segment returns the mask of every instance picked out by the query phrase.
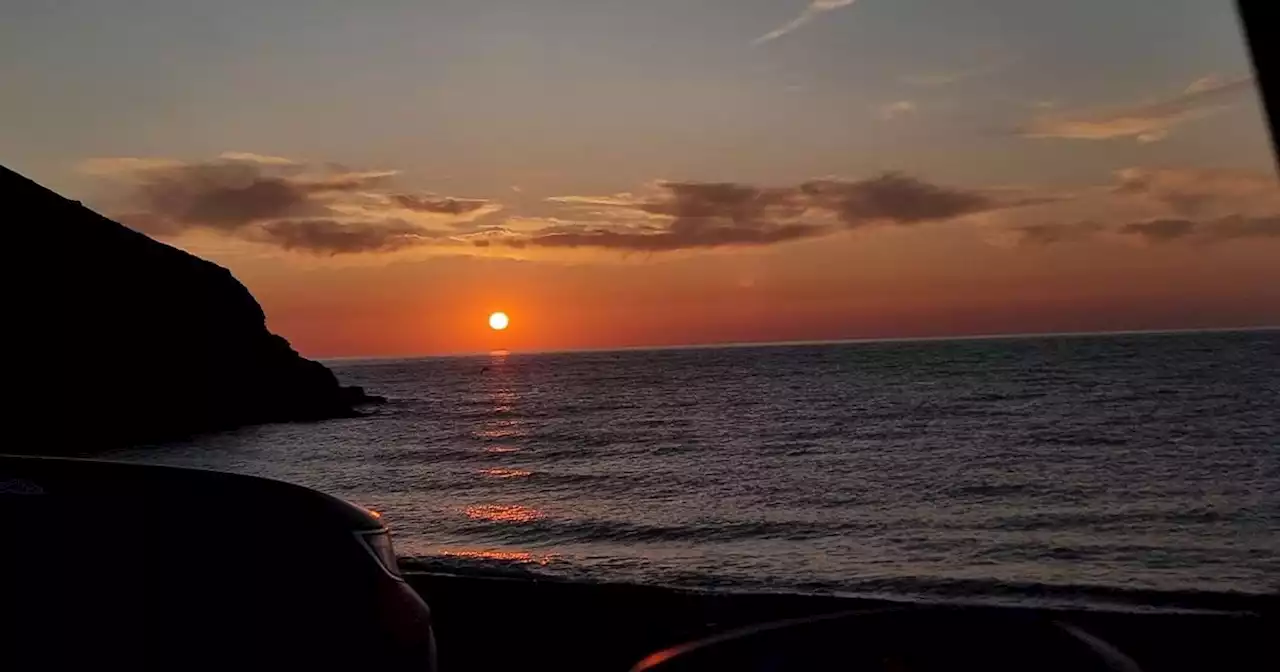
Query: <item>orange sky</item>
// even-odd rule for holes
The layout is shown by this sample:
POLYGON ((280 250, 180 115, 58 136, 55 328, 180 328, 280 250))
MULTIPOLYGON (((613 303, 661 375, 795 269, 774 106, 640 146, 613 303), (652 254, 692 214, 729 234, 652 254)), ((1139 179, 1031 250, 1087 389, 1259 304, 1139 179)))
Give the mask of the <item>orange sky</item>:
POLYGON ((314 356, 390 356, 485 351, 494 349, 539 350, 659 345, 1067 331, 1196 328, 1280 324, 1280 275, 1276 271, 1277 245, 1236 241, 1202 247, 1075 244, 1042 249, 994 246, 964 231, 943 236, 921 231, 889 241, 849 233, 847 240, 809 242, 767 252, 694 254, 677 259, 599 259, 592 261, 536 261, 454 256, 394 264, 300 269, 226 259, 264 304, 272 328, 287 336, 299 350, 314 356), (501 333, 488 329, 487 315, 498 309, 512 316, 512 327, 501 333))
POLYGON ((390 356, 487 351, 1038 332, 1280 325, 1280 184, 1251 67, 1231 3, 983 0, 969 2, 670 0, 601 3, 569 0, 367 3, 225 0, 192 10, 177 3, 75 2, 30 3, 0 24, 0 70, 11 105, 0 106, 0 142, 7 165, 134 228, 227 266, 259 297, 273 329, 311 356, 390 356), (496 335, 485 324, 494 309, 511 314, 511 329, 496 335))

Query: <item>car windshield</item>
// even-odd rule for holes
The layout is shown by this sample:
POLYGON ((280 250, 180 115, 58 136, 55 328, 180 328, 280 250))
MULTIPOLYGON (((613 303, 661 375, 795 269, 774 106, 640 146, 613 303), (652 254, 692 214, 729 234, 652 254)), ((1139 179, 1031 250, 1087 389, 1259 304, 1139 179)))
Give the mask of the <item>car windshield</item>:
MULTIPOLYGON (((49 385, 49 407, 96 409, 111 419, 53 423, 96 457, 226 470, 300 483, 380 512, 405 570, 772 592, 1100 603, 1156 593, 1266 593, 1275 590, 1280 403, 1280 195, 1263 106, 1235 7, 1229 1, 823 0, 547 0, 111 2, 20 2, 0 10, 0 143, 7 167, 121 225, 227 269, 235 280, 190 257, 125 256, 137 239, 92 240, 106 269, 64 291, 58 358, 89 348, 74 376, 49 385), (104 317, 100 305, 155 300, 104 317)), ((50 260, 88 234, 36 211, 13 220, 41 227, 50 260)))

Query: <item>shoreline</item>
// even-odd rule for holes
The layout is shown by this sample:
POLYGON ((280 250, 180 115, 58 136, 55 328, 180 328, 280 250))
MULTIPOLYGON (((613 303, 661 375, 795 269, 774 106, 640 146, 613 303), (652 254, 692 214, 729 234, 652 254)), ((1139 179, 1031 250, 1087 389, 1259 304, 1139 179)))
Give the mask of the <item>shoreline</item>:
POLYGON ((1277 596, 1222 593, 1150 593, 1147 604, 1118 605, 1044 607, 1003 605, 994 607, 969 600, 914 600, 910 602, 878 598, 788 593, 758 593, 674 588, 617 583, 591 583, 534 577, 485 576, 412 570, 411 562, 404 578, 431 606, 443 669, 499 669, 556 667, 560 669, 624 670, 653 651, 739 628, 772 621, 868 609, 930 605, 976 604, 1002 610, 1054 616, 1078 625, 1129 652, 1152 669, 1230 668, 1230 660, 1253 664, 1276 654, 1267 650, 1265 633, 1275 626, 1277 596))
POLYGON ((1149 610, 1263 611, 1278 598, 1276 593, 1226 589, 1131 588, 1090 584, 1059 584, 969 579, 904 579, 854 583, 844 587, 770 587, 716 583, 663 583, 632 580, 626 578, 599 580, 584 576, 571 576, 542 572, 519 565, 470 566, 440 562, 434 558, 407 556, 398 558, 401 569, 407 574, 451 577, 461 580, 486 580, 578 585, 607 589, 616 588, 720 597, 801 599, 811 601, 838 600, 865 601, 883 605, 949 604, 1006 608, 1108 610, 1149 610))

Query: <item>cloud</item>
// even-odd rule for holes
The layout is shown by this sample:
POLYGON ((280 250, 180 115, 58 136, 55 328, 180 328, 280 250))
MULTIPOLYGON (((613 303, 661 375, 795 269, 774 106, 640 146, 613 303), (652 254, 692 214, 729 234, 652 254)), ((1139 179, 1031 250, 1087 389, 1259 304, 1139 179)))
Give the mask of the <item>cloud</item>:
POLYGON ((578 232, 540 232, 526 238, 502 242, 507 245, 561 248, 591 247, 640 252, 657 252, 733 246, 761 246, 813 237, 829 230, 821 225, 795 223, 791 224, 758 223, 744 224, 715 222, 711 220, 682 220, 661 233, 636 233, 607 230, 589 230, 578 232))
POLYGON ((105 157, 103 158, 92 158, 81 161, 76 165, 76 171, 89 176, 102 177, 110 177, 124 175, 147 170, 177 167, 183 165, 181 162, 160 158, 136 157, 105 157))
POLYGON ((856 0, 813 0, 802 12, 789 22, 772 31, 761 36, 753 41, 752 45, 758 45, 766 43, 792 32, 802 27, 825 13, 853 5, 856 0))
POLYGON ((405 208, 418 212, 424 212, 440 214, 457 215, 472 213, 491 206, 489 201, 481 199, 461 199, 445 197, 423 196, 417 196, 406 194, 397 194, 390 196, 394 201, 405 208))
POLYGON ((1001 200, 985 192, 937 186, 899 173, 888 173, 872 179, 852 182, 833 180, 817 180, 804 183, 800 189, 814 207, 832 212, 849 228, 885 223, 903 225, 944 220, 1021 205, 1019 201, 1001 200))
POLYGON ((267 165, 284 166, 297 165, 295 161, 287 158, 260 154, 249 152, 236 152, 225 152, 218 156, 221 159, 231 161, 238 161, 256 163, 267 165))
POLYGON ((333 165, 314 167, 287 159, 242 152, 227 152, 210 161, 188 163, 164 159, 92 159, 81 164, 81 170, 109 182, 118 197, 116 218, 139 231, 169 238, 194 230, 204 230, 288 249, 327 255, 394 250, 431 241, 446 241, 453 232, 430 228, 429 224, 467 222, 500 209, 500 205, 483 200, 414 195, 390 190, 396 171, 356 171, 333 165))
POLYGON ((918 107, 913 101, 901 100, 883 105, 879 107, 877 113, 880 119, 888 121, 916 115, 918 111, 918 107))
POLYGON ((709 248, 765 246, 823 236, 842 230, 874 225, 911 225, 949 220, 972 214, 1019 206, 1029 202, 1024 198, 1008 198, 1005 194, 941 187, 894 172, 858 182, 832 179, 814 180, 790 187, 766 187, 730 182, 658 182, 649 195, 565 196, 548 200, 601 215, 593 207, 624 213, 641 212, 647 218, 613 217, 604 212, 601 221, 567 223, 560 221, 535 229, 486 239, 483 245, 504 245, 518 247, 589 247, 627 251, 660 252, 709 248))
POLYGON ((1097 241, 1138 242, 1147 245, 1211 244, 1234 240, 1280 239, 1280 188, 1273 174, 1204 169, 1136 168, 1117 171, 1112 182, 1060 192, 1039 189, 975 188, 942 185, 901 173, 886 173, 863 179, 824 178, 778 186, 725 181, 656 181, 634 191, 601 196, 573 195, 550 197, 536 212, 495 221, 501 203, 397 189, 395 170, 363 171, 335 165, 316 165, 236 153, 201 162, 138 158, 93 159, 80 168, 115 190, 116 201, 109 211, 128 226, 161 237, 176 237, 198 230, 278 248, 320 255, 372 254, 425 246, 562 250, 576 248, 651 253, 772 246, 880 227, 914 227, 940 223, 972 227, 1002 244, 1049 245, 1097 241))
POLYGON ((289 217, 308 217, 334 214, 326 202, 333 193, 360 192, 375 188, 386 181, 388 173, 349 173, 308 177, 269 174, 267 164, 224 160, 212 162, 146 169, 135 173, 136 182, 132 198, 141 211, 170 221, 180 227, 197 227, 229 231, 258 222, 289 217))
POLYGON ((1280 238, 1280 214, 1260 217, 1235 215, 1212 220, 1200 221, 1177 219, 1164 219, 1131 223, 1122 227, 1121 232, 1139 237, 1149 243, 1164 243, 1181 240, 1190 240, 1200 242, 1214 242, 1239 239, 1260 238, 1280 238))
POLYGON ((1143 143, 1156 142, 1165 138, 1179 125, 1208 116, 1232 104, 1244 94, 1252 90, 1253 78, 1241 77, 1226 80, 1210 77, 1197 80, 1177 95, 1160 101, 1100 111, 1080 111, 1043 115, 1035 118, 1021 131, 1025 137, 1088 140, 1104 140, 1130 138, 1143 143))
POLYGON ((312 253, 333 255, 355 253, 392 251, 415 245, 431 238, 421 228, 401 222, 342 222, 330 219, 306 219, 302 220, 281 220, 264 223, 258 230, 257 234, 261 240, 275 244, 287 250, 298 250, 312 253))
POLYGON ((1136 222, 1123 225, 1120 229, 1122 233, 1137 235, 1150 241, 1161 242, 1169 241, 1187 237, 1195 233, 1200 226, 1197 222, 1181 219, 1160 219, 1142 222, 1136 222))
POLYGON ((1212 91, 1224 85, 1230 83, 1216 74, 1205 76, 1194 81, 1185 88, 1184 94, 1191 95, 1212 91))
POLYGON ((1264 215, 1280 212, 1280 185, 1273 176, 1238 171, 1191 169, 1126 169, 1116 172, 1117 183, 1113 189, 1114 193, 1164 206, 1172 213, 1180 216, 1223 217, 1235 214, 1264 215))
MULTIPOLYGON (((759 187, 737 183, 659 182, 658 193, 649 198, 637 198, 627 194, 610 197, 558 197, 556 202, 640 212, 650 216, 670 219, 664 227, 642 223, 619 227, 596 223, 567 227, 563 224, 543 228, 513 241, 519 244, 540 247, 594 247, 628 251, 662 252, 675 250, 740 246, 761 246, 821 235, 832 228, 827 224, 794 221, 808 208, 795 189, 759 187)), ((510 245, 512 239, 499 241, 510 245)))
POLYGON ((1280 186, 1273 175, 1220 170, 1190 169, 1125 169, 1117 172, 1115 184, 1082 193, 1068 207, 1093 207, 1096 217, 1071 223, 1061 221, 1064 208, 1040 213, 1050 219, 1044 221, 1015 223, 1011 228, 1021 243, 1045 245, 1085 240, 1100 236, 1135 239, 1147 244, 1166 244, 1180 242, 1205 244, 1240 239, 1280 238, 1280 186))
POLYGON ((665 197, 636 203, 633 207, 651 214, 675 217, 676 221, 715 218, 727 219, 738 222, 744 222, 783 218, 798 215, 803 211, 803 204, 798 202, 791 189, 767 188, 728 182, 709 183, 701 182, 664 182, 659 185, 666 193, 665 197))
POLYGON ((1214 237, 1220 239, 1253 238, 1280 238, 1280 213, 1269 216, 1246 217, 1240 216, 1226 217, 1216 222, 1209 233, 1214 237))

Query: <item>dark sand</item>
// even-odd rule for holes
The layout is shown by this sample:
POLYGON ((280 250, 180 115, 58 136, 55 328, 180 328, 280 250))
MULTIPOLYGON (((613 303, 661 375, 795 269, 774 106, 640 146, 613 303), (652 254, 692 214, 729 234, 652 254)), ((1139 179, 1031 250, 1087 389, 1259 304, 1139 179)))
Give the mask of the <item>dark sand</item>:
MULTIPOLYGON (((424 596, 433 610, 442 670, 539 669, 624 670, 653 651, 739 627, 794 617, 881 607, 900 603, 877 600, 803 595, 711 593, 617 584, 591 584, 515 578, 476 577, 409 571, 408 582, 424 596)), ((1263 633, 1276 632, 1276 598, 1213 594, 1128 594, 1129 606, 1120 605, 1106 610, 1062 609, 1054 614, 1113 643, 1150 670, 1280 669, 1279 645, 1263 633)))

